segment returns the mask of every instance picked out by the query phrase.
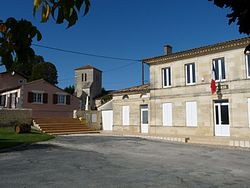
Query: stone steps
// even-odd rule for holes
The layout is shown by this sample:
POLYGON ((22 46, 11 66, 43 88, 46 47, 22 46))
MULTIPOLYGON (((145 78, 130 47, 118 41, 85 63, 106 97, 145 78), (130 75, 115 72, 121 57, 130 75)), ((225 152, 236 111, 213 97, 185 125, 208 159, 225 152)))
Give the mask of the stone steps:
POLYGON ((95 133, 99 133, 99 131, 93 130, 86 125, 86 123, 81 122, 77 119, 65 118, 38 118, 40 119, 35 119, 34 121, 37 127, 39 127, 43 132, 54 135, 76 134, 84 134, 95 133))

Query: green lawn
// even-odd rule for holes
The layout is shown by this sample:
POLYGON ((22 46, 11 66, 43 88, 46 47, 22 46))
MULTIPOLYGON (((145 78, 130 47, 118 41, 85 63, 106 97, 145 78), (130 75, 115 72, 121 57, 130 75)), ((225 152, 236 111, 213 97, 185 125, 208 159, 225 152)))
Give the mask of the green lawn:
POLYGON ((32 130, 31 133, 28 133, 16 134, 13 127, 7 127, 3 128, 0 128, 0 149, 7 148, 15 146, 26 143, 31 143, 43 141, 49 140, 54 138, 54 136, 53 136, 36 131, 32 130))

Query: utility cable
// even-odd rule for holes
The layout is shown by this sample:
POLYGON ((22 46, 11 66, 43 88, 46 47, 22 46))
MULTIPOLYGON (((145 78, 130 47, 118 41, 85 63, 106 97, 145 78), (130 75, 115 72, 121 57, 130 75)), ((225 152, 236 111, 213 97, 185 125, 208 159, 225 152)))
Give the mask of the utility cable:
POLYGON ((126 58, 122 58, 118 57, 108 56, 93 54, 82 52, 75 51, 62 49, 60 48, 53 47, 42 45, 36 44, 32 44, 32 45, 37 47, 44 48, 52 50, 60 51, 62 52, 75 54, 87 56, 99 58, 110 59, 115 60, 126 61, 141 62, 141 60, 126 58))

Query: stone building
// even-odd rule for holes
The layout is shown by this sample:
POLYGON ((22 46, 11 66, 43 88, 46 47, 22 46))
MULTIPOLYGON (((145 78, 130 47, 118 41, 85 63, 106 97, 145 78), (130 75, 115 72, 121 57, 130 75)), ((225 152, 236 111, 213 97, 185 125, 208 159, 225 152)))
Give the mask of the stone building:
POLYGON ((245 48, 250 42, 250 37, 238 39, 184 51, 173 53, 172 47, 168 45, 164 47, 165 54, 161 56, 149 58, 142 60, 150 66, 150 85, 146 92, 130 89, 118 92, 113 94, 113 131, 119 131, 135 133, 145 133, 161 135, 182 136, 227 136, 243 138, 250 138, 250 52, 244 53, 245 48), (212 65, 214 65, 216 72, 217 93, 211 95, 210 83, 211 83, 212 65))
POLYGON ((87 110, 95 109, 95 103, 94 99, 102 93, 102 71, 99 70, 89 65, 85 65, 87 66, 80 67, 76 69, 75 70, 75 92, 77 97, 81 99, 82 103, 82 109, 87 110))

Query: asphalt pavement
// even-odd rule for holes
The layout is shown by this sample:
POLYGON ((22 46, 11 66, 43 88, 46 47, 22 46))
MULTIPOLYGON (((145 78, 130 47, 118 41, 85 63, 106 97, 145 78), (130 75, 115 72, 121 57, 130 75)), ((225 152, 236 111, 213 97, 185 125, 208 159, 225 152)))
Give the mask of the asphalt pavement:
POLYGON ((60 136, 53 140, 22 147, 0 153, 0 188, 38 188, 42 187, 61 188, 108 187, 106 188, 119 187, 133 187, 137 188, 144 187, 188 187, 192 188, 199 187, 238 187, 242 188, 246 187, 250 187, 250 150, 230 148, 201 146, 182 143, 174 143, 163 141, 148 140, 142 138, 124 137, 120 137, 97 135, 86 135, 82 136, 60 136))

